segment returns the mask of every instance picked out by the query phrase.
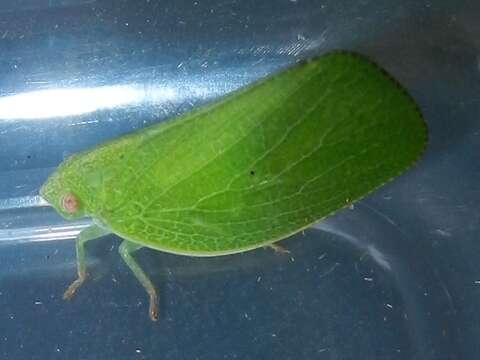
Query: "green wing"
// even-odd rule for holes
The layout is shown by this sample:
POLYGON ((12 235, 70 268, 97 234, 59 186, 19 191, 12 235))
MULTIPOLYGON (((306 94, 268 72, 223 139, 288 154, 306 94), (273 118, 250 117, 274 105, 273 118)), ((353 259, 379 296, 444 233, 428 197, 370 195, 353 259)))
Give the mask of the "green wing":
POLYGON ((95 158, 98 169, 92 172, 91 182, 102 183, 90 205, 92 216, 122 237, 153 248, 178 253, 205 255, 224 254, 254 248, 286 237, 310 225, 370 192, 404 171, 419 158, 426 144, 426 126, 414 102, 399 85, 374 64, 357 55, 335 52, 312 60, 275 75, 231 95, 219 102, 170 122, 149 128, 131 136, 115 141, 87 154, 95 158))

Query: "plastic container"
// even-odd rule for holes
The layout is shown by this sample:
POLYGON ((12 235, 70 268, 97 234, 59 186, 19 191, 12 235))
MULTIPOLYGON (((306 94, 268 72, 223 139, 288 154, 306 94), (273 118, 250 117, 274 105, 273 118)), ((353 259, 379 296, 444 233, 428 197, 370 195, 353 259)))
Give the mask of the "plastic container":
POLYGON ((480 359, 480 314, 479 209, 480 157, 480 95, 478 1, 306 1, 185 1, 5 0, 0 3, 0 353, 1 359, 463 359, 480 359), (147 300, 143 290, 117 255, 118 238, 111 236, 88 246, 90 279, 70 303, 60 297, 75 276, 74 237, 89 221, 65 222, 37 197, 39 187, 65 156, 134 130, 177 115, 301 59, 337 48, 359 51, 382 65, 408 89, 423 111, 430 129, 430 143, 424 159, 412 170, 354 206, 335 215, 314 228, 282 242, 292 253, 285 256, 262 249, 242 254, 216 258, 190 258, 143 250, 138 255, 161 292, 160 320, 155 324, 147 317, 147 300))

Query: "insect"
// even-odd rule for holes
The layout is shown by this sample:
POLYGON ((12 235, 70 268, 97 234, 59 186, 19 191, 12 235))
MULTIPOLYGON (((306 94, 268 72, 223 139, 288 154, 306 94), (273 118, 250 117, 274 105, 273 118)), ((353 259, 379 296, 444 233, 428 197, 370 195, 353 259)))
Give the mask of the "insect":
POLYGON ((90 240, 112 233, 124 239, 119 248, 120 255, 147 291, 150 302, 149 314, 154 321, 158 316, 158 296, 153 284, 131 254, 143 247, 177 254, 195 256, 214 256, 236 253, 270 245, 306 228, 339 209, 349 205, 403 172, 422 156, 427 140, 426 125, 415 103, 401 86, 376 65, 358 54, 336 51, 296 65, 233 93, 218 101, 173 120, 161 123, 106 143, 88 151, 72 156, 62 163, 41 188, 40 194, 66 219, 91 217, 94 224, 81 232, 76 240, 78 277, 65 292, 64 299, 71 298, 86 278, 85 245, 90 240))

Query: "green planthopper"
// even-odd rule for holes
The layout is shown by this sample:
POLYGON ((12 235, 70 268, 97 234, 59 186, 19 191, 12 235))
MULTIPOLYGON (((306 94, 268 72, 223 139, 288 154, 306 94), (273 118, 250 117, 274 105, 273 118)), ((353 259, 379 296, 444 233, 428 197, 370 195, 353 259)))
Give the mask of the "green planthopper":
POLYGON ((119 249, 121 255, 150 296, 150 317, 157 320, 157 292, 146 274, 131 255, 142 247, 188 256, 216 256, 246 251, 270 245, 302 230, 369 193, 405 171, 419 159, 427 143, 426 125, 414 101, 399 84, 377 66, 360 55, 337 51, 301 63, 257 82, 204 107, 171 120, 114 140, 69 158, 51 176, 41 189, 41 194, 66 220, 90 216, 95 224, 80 233, 76 241, 78 276, 63 295, 70 299, 86 278, 85 242, 113 232, 124 240, 119 249))

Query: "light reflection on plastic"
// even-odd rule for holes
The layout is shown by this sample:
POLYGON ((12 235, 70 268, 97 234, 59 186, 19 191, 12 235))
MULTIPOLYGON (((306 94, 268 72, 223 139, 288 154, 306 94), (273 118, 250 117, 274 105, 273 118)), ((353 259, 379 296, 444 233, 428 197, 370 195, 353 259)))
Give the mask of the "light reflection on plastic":
POLYGON ((80 232, 91 224, 90 222, 78 222, 66 225, 39 226, 19 228, 9 229, 0 229, 0 245, 5 242, 41 242, 72 239, 76 238, 80 232))
POLYGON ((382 252, 373 244, 367 244, 362 240, 343 231, 335 227, 328 223, 328 221, 324 221, 313 226, 322 230, 339 236, 346 240, 358 248, 365 250, 365 253, 369 255, 376 263, 384 269, 391 271, 392 269, 389 259, 387 254, 382 252))
POLYGON ((35 207, 43 207, 50 206, 47 201, 37 194, 33 196, 15 197, 4 199, 0 199, 0 211, 17 209, 35 207))
POLYGON ((138 104, 146 100, 151 101, 153 97, 156 102, 162 102, 175 100, 177 95, 174 89, 166 87, 160 87, 148 88, 123 85, 116 86, 108 86, 89 88, 50 89, 46 90, 42 90, 2 97, 0 97, 0 119, 40 119, 78 115, 89 113, 103 109, 110 109, 123 106, 138 104))

